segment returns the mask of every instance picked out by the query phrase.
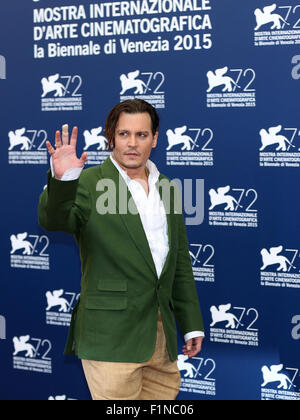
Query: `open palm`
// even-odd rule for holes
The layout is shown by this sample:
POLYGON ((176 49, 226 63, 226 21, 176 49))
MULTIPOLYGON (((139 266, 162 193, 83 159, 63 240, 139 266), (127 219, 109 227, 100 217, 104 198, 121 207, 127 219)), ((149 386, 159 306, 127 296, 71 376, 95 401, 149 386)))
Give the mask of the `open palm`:
POLYGON ((83 168, 87 160, 87 154, 86 152, 81 155, 80 159, 78 159, 76 152, 77 139, 78 135, 78 128, 76 127, 73 128, 71 137, 69 143, 69 138, 68 125, 64 125, 62 129, 62 136, 60 131, 56 131, 55 140, 55 150, 49 141, 45 142, 49 153, 52 158, 53 170, 54 170, 55 178, 61 179, 64 174, 68 169, 75 168, 83 168))

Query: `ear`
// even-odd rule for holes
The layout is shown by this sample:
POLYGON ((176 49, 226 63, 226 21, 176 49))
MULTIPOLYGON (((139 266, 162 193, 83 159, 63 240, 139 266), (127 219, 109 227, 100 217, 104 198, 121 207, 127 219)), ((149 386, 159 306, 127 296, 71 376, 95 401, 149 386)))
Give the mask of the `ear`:
POLYGON ((152 146, 152 148, 155 148, 157 145, 158 135, 159 137, 159 132, 157 131, 154 136, 152 146))

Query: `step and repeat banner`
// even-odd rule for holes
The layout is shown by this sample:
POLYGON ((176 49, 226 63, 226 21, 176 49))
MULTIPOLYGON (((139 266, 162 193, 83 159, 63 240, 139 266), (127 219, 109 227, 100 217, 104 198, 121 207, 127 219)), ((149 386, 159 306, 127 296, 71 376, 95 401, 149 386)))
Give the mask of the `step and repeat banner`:
MULTIPOLYGON (((80 259, 73 237, 63 233, 47 232, 38 225, 37 212, 39 197, 45 186, 49 160, 45 144, 64 123, 79 126, 78 154, 88 151, 88 166, 101 164, 109 155, 103 127, 107 113, 118 102, 131 98, 141 98, 156 106, 161 116, 160 138, 151 158, 162 173, 181 182, 190 193, 184 200, 191 260, 206 327, 205 345, 201 354, 188 360, 181 354, 177 356, 182 379, 178 400, 300 399, 300 221, 299 177, 300 169, 300 124, 298 107, 300 92, 300 0, 243 0, 135 0, 113 1, 51 0, 11 0, 0 5, 0 93, 1 247, 0 337, 1 399, 68 400, 84 400, 90 398, 79 360, 63 355, 71 313, 80 293, 80 259)), ((184 343, 179 333, 179 350, 184 343)))

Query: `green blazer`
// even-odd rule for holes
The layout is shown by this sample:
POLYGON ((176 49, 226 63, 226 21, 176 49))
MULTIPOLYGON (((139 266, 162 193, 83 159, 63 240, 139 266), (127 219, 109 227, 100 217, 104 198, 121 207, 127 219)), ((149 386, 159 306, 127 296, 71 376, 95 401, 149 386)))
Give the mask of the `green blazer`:
MULTIPOLYGON (((81 295, 73 311, 65 354, 75 354, 82 359, 115 362, 144 362, 150 359, 155 350, 158 312, 160 308, 169 356, 171 361, 177 360, 177 332, 175 318, 183 335, 192 331, 204 329, 191 263, 183 214, 174 211, 174 192, 172 188, 170 211, 167 215, 170 250, 161 274, 158 278, 152 256, 140 217, 135 206, 136 214, 122 214, 119 210, 119 198, 120 181, 125 189, 128 200, 133 200, 124 180, 119 176, 119 172, 108 157, 102 165, 92 167, 82 171, 79 180, 63 181, 53 179, 49 170, 47 187, 41 195, 38 213, 40 225, 50 231, 63 231, 74 235, 79 247, 82 266, 81 295), (105 199, 106 190, 101 191, 98 182, 102 179, 110 179, 116 184, 116 193, 109 197, 110 203, 114 203, 117 211, 113 214, 100 214, 97 210, 97 200, 105 199)), ((160 194, 166 206, 167 202, 160 187, 160 194)), ((161 174, 160 179, 167 178, 161 174)))

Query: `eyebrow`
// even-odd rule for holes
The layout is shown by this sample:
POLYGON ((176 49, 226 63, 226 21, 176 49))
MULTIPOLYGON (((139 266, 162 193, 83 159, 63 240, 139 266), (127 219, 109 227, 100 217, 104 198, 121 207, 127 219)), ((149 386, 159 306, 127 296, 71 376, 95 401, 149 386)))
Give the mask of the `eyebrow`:
MULTIPOLYGON (((126 131, 127 132, 131 132, 131 130, 127 129, 123 128, 125 129, 118 128, 117 130, 116 128, 116 132, 122 132, 126 131)), ((145 133, 149 133, 149 130, 145 129, 147 130, 137 130, 136 133, 142 133, 140 132, 145 133)))

